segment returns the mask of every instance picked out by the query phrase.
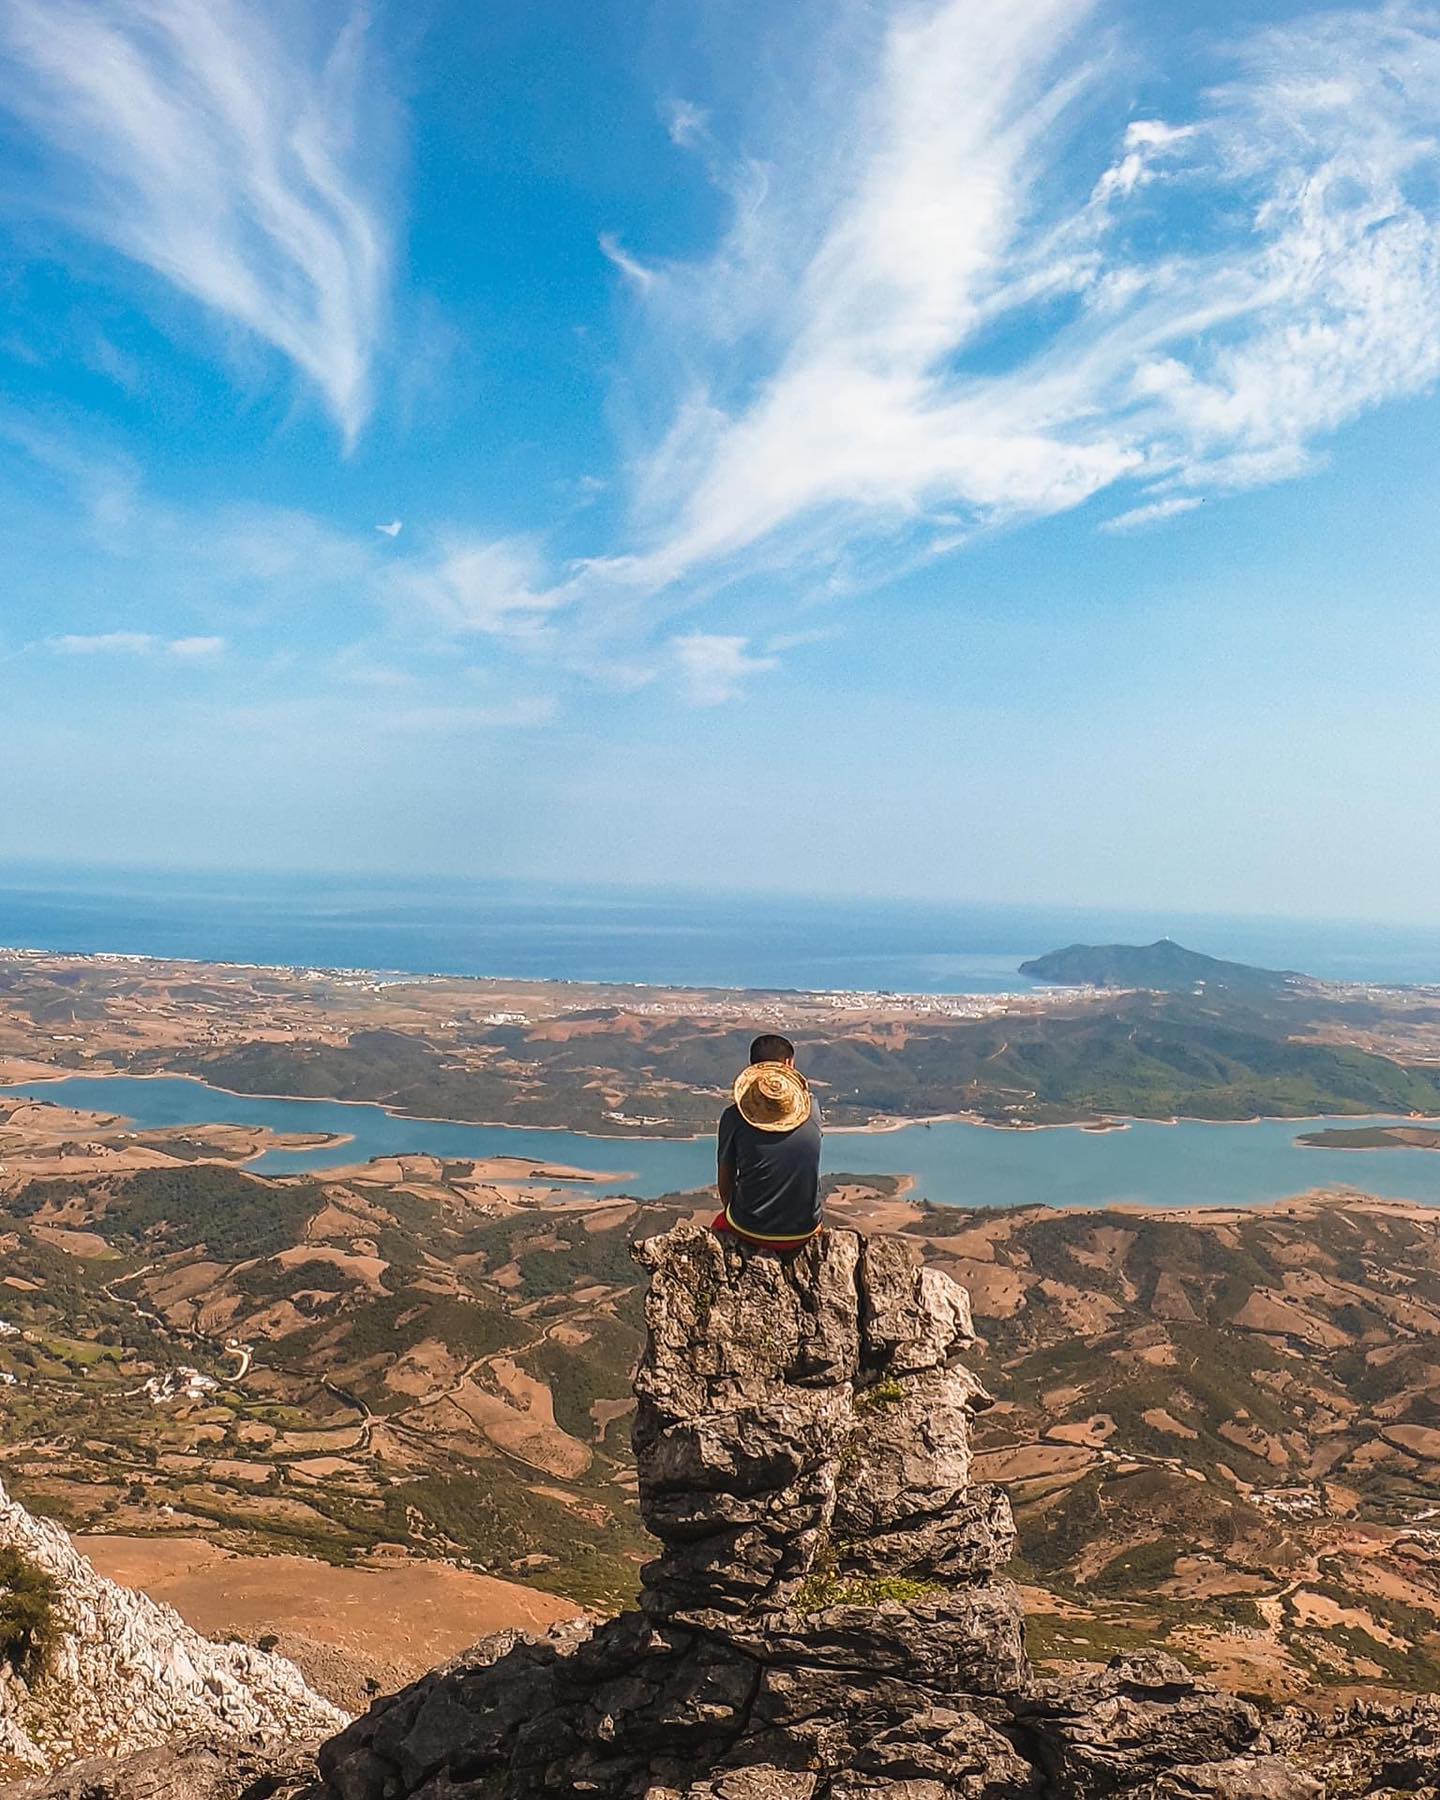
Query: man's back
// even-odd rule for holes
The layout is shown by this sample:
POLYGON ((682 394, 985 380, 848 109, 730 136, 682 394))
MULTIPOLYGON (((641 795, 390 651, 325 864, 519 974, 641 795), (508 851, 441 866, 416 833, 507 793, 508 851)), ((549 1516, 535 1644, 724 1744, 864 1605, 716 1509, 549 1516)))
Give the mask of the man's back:
POLYGON ((822 1134, 819 1112, 812 1102, 807 1119, 788 1131, 763 1130, 748 1122, 734 1103, 727 1107, 720 1120, 718 1136, 718 1162, 734 1170, 734 1186, 727 1210, 729 1221, 739 1231, 774 1240, 810 1237, 822 1222, 819 1180, 822 1134))

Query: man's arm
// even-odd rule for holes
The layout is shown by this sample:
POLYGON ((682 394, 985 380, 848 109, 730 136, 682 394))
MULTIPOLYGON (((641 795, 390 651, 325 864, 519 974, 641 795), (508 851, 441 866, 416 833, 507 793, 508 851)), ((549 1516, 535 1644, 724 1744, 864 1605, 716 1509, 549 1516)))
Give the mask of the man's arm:
POLYGON ((728 1108, 721 1118, 717 1136, 717 1189, 722 1207, 728 1208, 734 1193, 736 1165, 733 1122, 731 1112, 728 1108))

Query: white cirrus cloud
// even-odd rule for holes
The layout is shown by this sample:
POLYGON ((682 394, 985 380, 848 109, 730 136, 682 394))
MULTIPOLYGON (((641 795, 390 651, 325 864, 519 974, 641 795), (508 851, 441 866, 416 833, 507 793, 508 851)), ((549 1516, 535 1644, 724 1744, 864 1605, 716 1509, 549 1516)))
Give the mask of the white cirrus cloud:
POLYGON ((26 126, 40 159, 29 200, 73 228, 143 266, 224 320, 250 331, 286 356, 318 389, 347 440, 354 440, 370 408, 373 363, 382 328, 389 262, 388 232, 370 177, 386 111, 366 64, 363 13, 352 11, 338 23, 302 0, 293 7, 241 0, 4 0, 0 5, 0 104, 26 126))
POLYGON ((870 581, 908 565, 919 548, 954 548, 987 527, 1069 510, 1105 489, 1137 482, 1157 498, 1118 530, 1179 513, 1181 500, 1298 476, 1317 466, 1324 438, 1368 410, 1429 389, 1440 376, 1440 11, 1405 3, 1306 15, 1210 48, 1217 79, 1174 117, 1128 117, 1135 68, 1093 0, 896 0, 890 5, 837 7, 849 75, 836 78, 834 44, 818 57, 812 90, 788 95, 737 167, 731 230, 702 262, 666 264, 606 245, 628 273, 656 383, 669 381, 672 405, 638 457, 631 540, 621 556, 589 566, 605 607, 616 590, 693 600, 738 575, 864 557, 870 581))
POLYGON ((603 255, 637 288, 643 290, 651 286, 655 278, 654 273, 637 259, 627 252, 616 236, 610 233, 602 233, 598 241, 603 255))
POLYGON ((436 551, 413 560, 395 573, 394 588, 406 606, 443 632, 457 636, 484 634, 506 637, 534 637, 543 630, 546 618, 561 602, 560 593, 546 589, 542 559, 537 545, 528 538, 489 540, 454 537, 436 551))
POLYGON ((117 630, 99 634, 61 634, 45 640, 46 647, 59 654, 77 656, 136 655, 148 654, 157 647, 158 640, 152 634, 125 630, 117 630))
POLYGON ((706 135, 709 119, 708 111, 696 103, 680 98, 674 98, 667 103, 663 110, 663 116, 669 138, 677 147, 689 148, 706 135))
POLYGON ((1103 522, 1101 529, 1109 533, 1126 533, 1155 525, 1197 509, 1205 503, 1201 496, 1178 496, 1149 503, 1128 510, 1103 522))
POLYGON ((717 705, 737 700, 750 677, 778 668, 778 658, 773 655, 751 655, 748 638, 740 635, 697 633, 678 635, 671 640, 671 649, 687 695, 696 705, 717 705))
POLYGON ((70 656, 144 656, 162 653, 184 661, 205 661, 222 655, 227 649, 227 640, 220 636, 187 636, 169 639, 150 633, 128 630, 116 630, 94 634, 60 634, 44 640, 44 647, 58 654, 70 656))

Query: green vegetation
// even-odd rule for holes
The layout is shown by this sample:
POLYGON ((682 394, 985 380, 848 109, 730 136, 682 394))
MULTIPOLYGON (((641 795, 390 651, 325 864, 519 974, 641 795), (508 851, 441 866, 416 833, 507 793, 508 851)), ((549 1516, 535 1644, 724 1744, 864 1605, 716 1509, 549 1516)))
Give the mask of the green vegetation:
MULTIPOLYGON (((273 1183, 214 1163, 142 1170, 106 1186, 104 1210, 95 1218, 94 1229, 111 1245, 130 1252, 203 1248, 217 1261, 271 1256, 297 1242, 305 1221, 322 1204, 318 1185, 273 1183)), ((31 1181, 10 1208, 18 1217, 34 1216, 47 1202, 57 1204, 93 1191, 96 1185, 67 1179, 31 1181)))
MULTIPOLYGON (((510 1348, 526 1336, 524 1329, 493 1296, 468 1300, 410 1292, 379 1295, 362 1290, 344 1312, 331 1312, 285 1338, 287 1356, 296 1361, 323 1354, 326 1366, 335 1367, 343 1352, 343 1365, 347 1367, 379 1357, 381 1364, 355 1383, 365 1391, 376 1385, 386 1366, 417 1345, 434 1339, 468 1360, 510 1348)), ((398 1397, 391 1396, 387 1404, 399 1404, 398 1397)))
POLYGON ((517 1358, 523 1369, 550 1385, 557 1425, 581 1442, 589 1444, 595 1436, 595 1423, 590 1410, 596 1401, 629 1399, 632 1371, 640 1353, 642 1339, 636 1330, 600 1315, 586 1320, 587 1343, 572 1348, 548 1336, 517 1358))
POLYGON ((856 1406, 880 1406, 896 1404, 904 1401, 907 1397, 908 1391, 899 1381, 892 1379, 885 1379, 859 1391, 856 1396, 856 1406))
POLYGON ((56 1590, 53 1578, 13 1546, 0 1547, 0 1658, 25 1680, 31 1681, 44 1672, 56 1643, 59 1629, 55 1610, 56 1590))
POLYGON ((1408 1148, 1440 1149, 1440 1132, 1406 1127, 1366 1127, 1330 1128, 1300 1134, 1295 1141, 1302 1145, 1327 1149, 1368 1150, 1391 1147, 1408 1148))
POLYGON ((1086 1121, 1100 1115, 1216 1119, 1311 1116, 1325 1112, 1440 1112, 1440 1080, 1433 1068, 1409 1068, 1368 1052, 1294 1037, 1306 1020, 1296 1003, 1211 1002, 1178 995, 1127 993, 1106 1002, 1033 1015, 913 1027, 900 1048, 837 1037, 807 1049, 807 1071, 826 1088, 826 1113, 835 1123, 880 1112, 909 1116, 968 1110, 999 1123, 1086 1121))
POLYGON ((1174 1577, 1176 1557, 1184 1553, 1185 1547, 1178 1539, 1162 1537, 1126 1549, 1103 1566, 1089 1584, 1097 1593, 1113 1596, 1149 1595, 1162 1583, 1174 1577))
MULTIPOLYGON (((1079 1659, 1104 1662, 1116 1654, 1155 1649, 1157 1636, 1153 1618, 1132 1622, 1116 1617, 1078 1618, 1031 1611, 1026 1620, 1026 1650, 1034 1660, 1079 1659)), ((1202 1668, 1204 1663, 1191 1651, 1184 1660, 1193 1668, 1202 1668)))
POLYGON ((508 1487, 479 1465, 449 1473, 435 1473, 387 1490, 385 1536, 416 1549, 452 1553, 457 1550, 480 1568, 509 1574, 531 1557, 537 1565, 523 1568, 526 1583, 565 1595, 584 1605, 610 1609, 631 1599, 635 1591, 637 1564, 632 1554, 647 1542, 637 1522, 615 1520, 607 1525, 594 1525, 572 1509, 520 1486, 508 1487))
MULTIPOLYGON (((452 1048, 439 1048, 420 1035, 390 1030, 362 1030, 351 1033, 346 1043, 253 1041, 222 1050, 165 1057, 163 1064, 240 1093, 374 1101, 402 1114, 467 1121, 569 1127, 601 1135, 625 1136, 628 1128, 609 1118, 603 1100, 585 1078, 557 1079, 558 1069, 539 1084, 525 1080, 519 1066, 457 1064, 452 1048)), ((668 1084, 648 1097, 643 1088, 634 1095, 637 1109, 664 1122, 643 1127, 647 1135, 658 1131, 682 1135, 714 1125, 714 1096, 676 1092, 668 1084)), ((514 1028, 497 1028, 478 1035, 477 1042, 491 1049, 504 1043, 514 1028)), ((566 1045, 551 1046, 557 1061, 565 1060, 566 1045)), ((138 1071, 148 1065, 144 1056, 131 1060, 138 1071)))
POLYGON ((846 1606, 875 1607, 888 1602, 908 1606, 931 1595, 945 1591, 941 1583, 919 1581, 899 1576, 844 1575, 832 1570, 816 1570, 802 1582, 795 1599, 795 1610, 805 1615, 846 1606))

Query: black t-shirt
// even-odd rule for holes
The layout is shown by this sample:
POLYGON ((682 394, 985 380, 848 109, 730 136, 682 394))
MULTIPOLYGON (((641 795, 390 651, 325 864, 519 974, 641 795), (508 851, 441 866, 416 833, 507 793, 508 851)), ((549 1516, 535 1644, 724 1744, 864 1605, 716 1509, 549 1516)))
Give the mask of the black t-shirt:
POLYGON ((819 1111, 812 1098, 810 1117, 787 1133, 762 1130, 747 1122, 733 1103, 723 1112, 718 1129, 718 1164, 734 1166, 735 1185, 729 1211, 736 1225, 761 1237, 801 1237, 813 1231, 821 1221, 819 1180, 822 1134, 819 1111))

